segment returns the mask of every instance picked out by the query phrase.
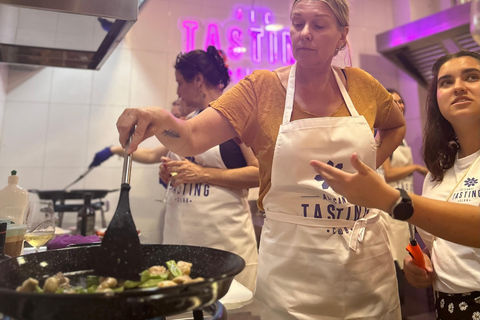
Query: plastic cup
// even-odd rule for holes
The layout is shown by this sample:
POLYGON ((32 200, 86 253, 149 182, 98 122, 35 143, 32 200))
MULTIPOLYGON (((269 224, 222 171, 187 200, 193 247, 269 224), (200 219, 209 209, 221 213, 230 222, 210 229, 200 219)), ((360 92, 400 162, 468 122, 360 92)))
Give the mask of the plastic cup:
POLYGON ((24 235, 26 231, 27 225, 8 224, 7 229, 5 247, 5 254, 12 257, 16 257, 22 254, 24 235))

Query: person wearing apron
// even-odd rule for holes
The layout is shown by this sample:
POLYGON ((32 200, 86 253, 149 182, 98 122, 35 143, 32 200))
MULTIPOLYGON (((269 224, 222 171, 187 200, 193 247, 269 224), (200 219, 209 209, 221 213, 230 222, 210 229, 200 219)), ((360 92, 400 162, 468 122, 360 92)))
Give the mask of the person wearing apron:
MULTIPOLYGON (((234 278, 252 291, 255 287, 258 259, 257 245, 248 200, 248 189, 234 189, 207 183, 185 183, 171 188, 166 199, 166 208, 163 238, 163 244, 197 245, 229 251, 239 255, 246 261, 246 268, 234 278)), ((219 146, 216 146, 194 157, 188 157, 188 160, 203 167, 227 169, 222 157, 219 146)), ((174 161, 181 161, 186 159, 170 151, 166 157, 174 161)), ((235 144, 233 140, 225 142, 235 144)))
POLYGON ((315 319, 320 315, 329 319, 400 319, 400 314, 395 273, 392 259, 386 240, 386 233, 378 223, 378 212, 352 205, 314 176, 308 162, 314 158, 329 161, 334 165, 343 165, 343 170, 350 171, 348 158, 355 149, 371 167, 375 167, 375 142, 369 126, 363 116, 359 116, 338 75, 339 70, 334 71, 336 80, 351 117, 325 117, 290 121, 295 87, 295 65, 291 68, 288 83, 283 123, 280 128, 274 152, 271 187, 263 201, 266 215, 260 246, 259 272, 256 297, 274 309, 284 305, 284 319, 315 319), (303 163, 305 165, 291 170, 291 163, 303 163), (384 303, 372 303, 380 300, 384 303))
POLYGON ((266 218, 261 237, 257 283, 255 298, 263 304, 261 317, 268 320, 359 319, 401 319, 395 272, 385 230, 378 222, 378 212, 351 204, 332 190, 322 177, 315 173, 309 164, 312 159, 319 159, 348 172, 354 172, 348 158, 352 152, 359 152, 364 160, 373 168, 384 161, 400 143, 405 133, 405 123, 390 94, 371 75, 357 68, 334 69, 330 68, 333 57, 347 45, 346 38, 348 31, 348 3, 344 0, 295 0, 292 9, 291 40, 296 64, 272 71, 256 70, 226 92, 199 115, 185 122, 175 120, 159 108, 126 109, 116 124, 121 138, 136 124, 138 131, 132 140, 131 151, 146 137, 153 134, 170 149, 183 156, 199 153, 225 140, 237 138, 251 148, 259 162, 260 176, 259 208, 265 211, 266 218), (379 144, 373 137, 373 127, 379 129, 379 144))

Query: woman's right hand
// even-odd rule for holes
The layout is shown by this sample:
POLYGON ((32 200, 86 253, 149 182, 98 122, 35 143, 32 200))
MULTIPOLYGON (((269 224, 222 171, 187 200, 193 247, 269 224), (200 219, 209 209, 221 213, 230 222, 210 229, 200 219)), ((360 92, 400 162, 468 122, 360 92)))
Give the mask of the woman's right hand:
POLYGON ((408 254, 404 259, 404 266, 403 270, 408 283, 417 288, 426 288, 432 285, 434 277, 432 263, 429 257, 423 252, 425 262, 426 270, 419 267, 413 262, 413 258, 408 254))
POLYGON ((117 129, 119 133, 119 141, 124 148, 133 128, 135 128, 134 135, 127 151, 130 155, 133 153, 141 142, 157 133, 161 129, 161 125, 166 118, 171 115, 169 112, 159 107, 149 107, 145 108, 126 108, 117 121, 117 129))

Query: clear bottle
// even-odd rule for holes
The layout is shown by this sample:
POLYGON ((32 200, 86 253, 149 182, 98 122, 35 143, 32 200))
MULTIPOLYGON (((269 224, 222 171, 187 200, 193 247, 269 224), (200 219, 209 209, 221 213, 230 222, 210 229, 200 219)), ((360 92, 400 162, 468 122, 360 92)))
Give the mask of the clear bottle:
POLYGON ((0 219, 7 219, 12 221, 17 224, 24 224, 24 215, 25 211, 28 201, 28 191, 18 186, 18 182, 19 178, 17 175, 17 171, 13 170, 11 172, 11 176, 8 177, 8 185, 4 189, 0 190, 0 219))
POLYGON ((7 255, 6 256, 5 251, 6 236, 7 230, 7 222, 5 221, 1 221, 0 224, 0 260, 6 259, 11 257, 7 255))
POLYGON ((89 192, 84 195, 84 204, 78 213, 77 218, 77 234, 80 234, 84 236, 93 235, 95 232, 95 210, 91 203, 92 196, 89 192))

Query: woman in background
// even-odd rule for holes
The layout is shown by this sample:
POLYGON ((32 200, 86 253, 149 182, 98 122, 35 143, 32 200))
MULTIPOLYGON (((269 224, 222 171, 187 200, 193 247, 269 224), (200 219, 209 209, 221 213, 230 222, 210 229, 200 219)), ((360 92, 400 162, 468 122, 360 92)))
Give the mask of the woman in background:
MULTIPOLYGON (((246 268, 234 278, 252 291, 255 287, 258 259, 257 246, 248 198, 248 188, 258 187, 259 179, 258 162, 251 149, 230 139, 205 151, 196 153, 192 156, 186 158, 171 152, 163 145, 150 149, 142 148, 133 153, 133 160, 144 163, 160 163, 160 177, 167 188, 165 220, 163 234, 163 243, 204 246, 233 252, 241 256, 246 262, 246 268)), ((204 112, 210 102, 220 97, 230 81, 229 71, 223 59, 215 47, 211 46, 206 50, 196 50, 178 55, 174 66, 177 85, 177 93, 185 110, 192 111, 187 118, 194 118, 204 112)), ((112 152, 123 155, 124 151, 121 146, 108 148, 112 152)), ((165 110, 169 115, 173 115, 165 110)))

